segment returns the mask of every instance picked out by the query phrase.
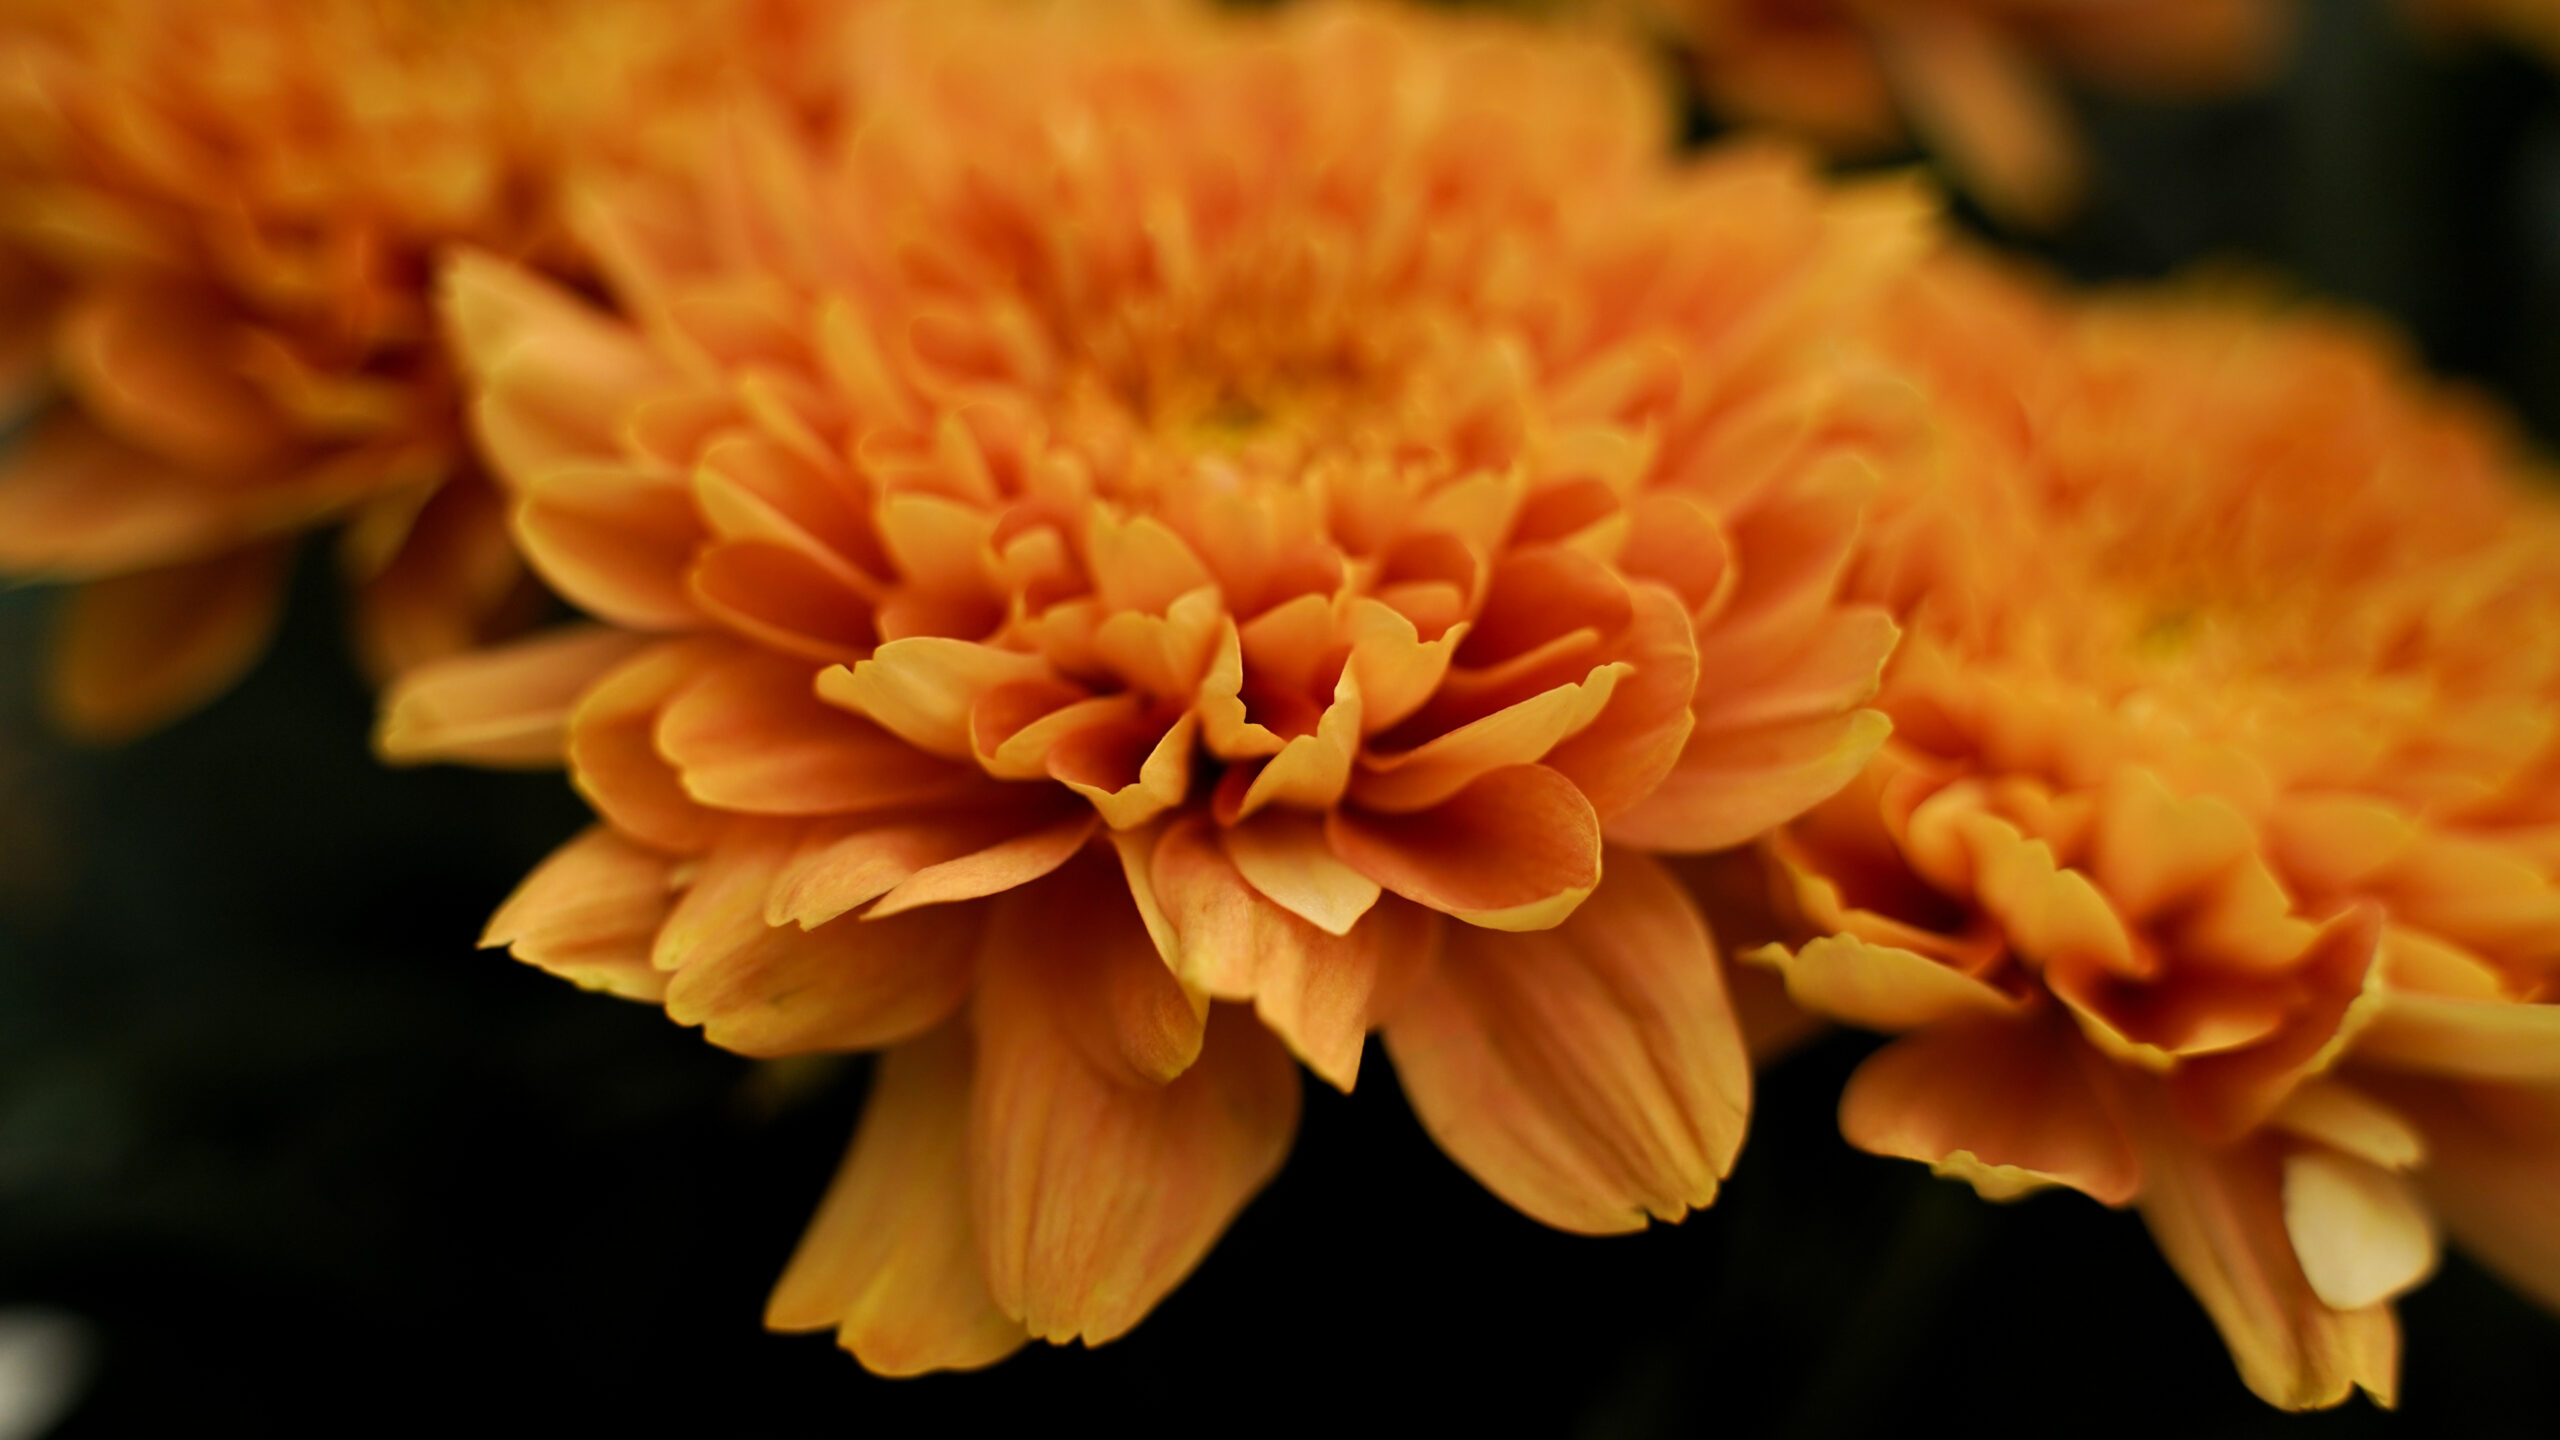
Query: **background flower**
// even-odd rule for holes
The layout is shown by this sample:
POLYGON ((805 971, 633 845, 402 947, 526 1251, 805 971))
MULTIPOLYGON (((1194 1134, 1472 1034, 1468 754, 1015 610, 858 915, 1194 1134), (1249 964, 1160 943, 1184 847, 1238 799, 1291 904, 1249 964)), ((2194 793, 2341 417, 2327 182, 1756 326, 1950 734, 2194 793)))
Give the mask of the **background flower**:
POLYGON ((1853 588, 1892 602, 1914 628, 1881 696, 1898 735, 1864 780, 1773 840, 1771 854, 1816 940, 1761 952, 1804 1006, 1852 1023, 1907 1034, 1862 1065, 1842 1099, 1842 1129, 1861 1147, 1925 1160, 1997 1199, 2053 1183, 2142 1210, 2163 1250, 2214 1316, 2253 1390, 2287 1407, 2336 1403, 2354 1384, 2390 1399, 2399 1346, 2386 1303, 2433 1270, 2439 1212, 2492 1263, 2547 1301, 2560 1296, 2537 1195, 2552 1171, 2547 1111, 2560 1064, 2551 972, 2560 906, 2548 836, 2560 794, 2560 510, 2521 486, 2511 439, 2478 407, 2427 392, 2379 338, 2332 319, 2284 317, 2241 296, 2137 296, 2069 307, 1981 263, 1957 258, 1903 295, 1887 342, 1931 375, 1944 420, 1942 477, 1883 499, 1853 588))
POLYGON ((1830 335, 1915 246, 1922 214, 1900 191, 1821 192, 1785 157, 1743 151, 1671 173, 1641 80, 1612 55, 1509 29, 1315 7, 1258 23, 1086 6, 1046 12, 908 7, 856 36, 865 121, 839 151, 746 124, 701 190, 628 192, 595 237, 635 327, 485 258, 452 267, 448 313, 478 378, 477 428, 510 489, 518 542, 559 592, 611 623, 421 671, 388 708, 385 751, 513 763, 558 749, 606 821, 533 875, 489 936, 582 983, 655 999, 718 1042, 756 1055, 890 1046, 860 1137, 771 1306, 777 1326, 834 1328, 867 1365, 895 1372, 987 1363, 1029 1337, 1113 1339, 1169 1290, 1280 1162, 1299 1108, 1288 1054, 1347 1090, 1373 1026, 1438 1143, 1506 1200, 1564 1229, 1623 1232, 1709 1202, 1740 1141, 1746 1072, 1705 927, 1648 851, 1728 847, 1803 809, 1852 775, 1884 731, 1863 709, 1894 627, 1832 594, 1871 477, 1846 448, 1867 394, 1833 361, 1830 335))
POLYGON ((2285 0, 1751 0, 1643 0, 1643 6, 1678 38, 1710 103, 1731 120, 1784 127, 1848 154, 1871 154, 1900 147, 1909 128, 1983 203, 2013 220, 2050 226, 2077 204, 2088 168, 2076 124, 2048 68, 2119 90, 2190 96, 2243 88, 2268 79, 2285 57, 2293 15, 2285 0))
POLYGON ((53 709, 73 732, 113 740, 150 727, 220 692, 261 653, 274 624, 295 536, 343 520, 340 565, 360 590, 356 626, 366 663, 385 675, 522 622, 538 601, 505 543, 497 500, 464 450, 454 385, 427 307, 432 252, 465 240, 575 278, 588 269, 561 225, 570 170, 666 162, 686 146, 692 118, 749 75, 783 107, 801 99, 791 68, 833 11, 779 0, 647 0, 565 4, 106 0, 13 8, 0 43, 0 399, 25 408, 62 393, 0 465, 0 574, 74 583, 56 640, 53 709))

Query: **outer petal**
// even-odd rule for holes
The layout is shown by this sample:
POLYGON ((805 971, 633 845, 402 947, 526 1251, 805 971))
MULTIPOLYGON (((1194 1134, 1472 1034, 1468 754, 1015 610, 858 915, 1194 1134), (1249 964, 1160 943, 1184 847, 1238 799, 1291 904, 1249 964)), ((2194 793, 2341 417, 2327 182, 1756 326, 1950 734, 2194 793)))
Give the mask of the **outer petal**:
POLYGON ((2209 1150, 2188 1140, 2172 1117, 2164 1097, 2129 1084, 2118 1087, 2146 1174, 2141 1209, 2161 1250, 2211 1315, 2251 1391, 2270 1403, 2292 1410, 2336 1405, 2358 1386, 2387 1406, 2396 1390, 2398 1330, 2387 1305, 2340 1313, 2323 1304, 2306 1281, 2285 1228, 2277 1147, 2265 1140, 2209 1150))
POLYGON ((504 646, 430 663, 405 676, 389 691, 375 737, 376 752, 392 764, 448 760, 493 766, 540 766, 558 764, 566 757, 568 715, 587 689, 646 642, 642 637, 602 626, 573 625, 504 646))
POLYGON ((650 962, 654 939, 673 902, 672 862, 601 825, 590 828, 542 862, 498 909, 481 938, 481 946, 507 946, 516 958, 587 988, 653 1002, 663 998, 667 980, 650 962))
POLYGON ((1708 851, 1739 844, 1804 812, 1846 785, 1882 745, 1892 727, 1880 711, 1864 710, 1732 732, 1693 733, 1679 761, 1651 795, 1610 819, 1611 840, 1655 850, 1708 851))
POLYGON ((1418 1117, 1446 1152, 1502 1198, 1547 1224, 1587 1234, 1641 1229, 1648 1216, 1670 1220, 1711 1202, 1741 1143, 1750 1087, 1744 1052, 1705 926, 1668 872, 1644 855, 1619 850, 1609 856, 1609 878, 1571 918, 1549 931, 1505 936, 1469 927, 1445 927, 1440 961, 1418 980, 1387 1021, 1384 1037, 1418 1117))
POLYGON ((0 472, 0 566, 18 575, 77 580, 194 559, 238 543, 251 528, 236 490, 111 437, 84 418, 64 414, 15 441, 0 472))
POLYGON ((965 1027, 954 1025, 890 1050, 879 1066, 856 1138, 767 1304, 766 1325, 778 1331, 837 1328, 839 1342, 874 1373, 903 1376, 939 1369, 974 1370, 1006 1357, 1030 1337, 998 1307, 990 1292, 970 1216, 966 1162, 972 1054, 965 1027))
POLYGON ((957 1008, 971 984, 971 961, 985 916, 975 907, 943 907, 873 923, 849 917, 812 930, 766 923, 767 896, 797 837, 794 827, 750 824, 730 833, 703 861, 700 874, 660 931, 652 960, 671 973, 664 999, 669 1016, 683 1024, 700 1024, 711 1041, 744 1054, 769 1055, 870 1048, 913 1036, 939 1023, 957 1008))
POLYGON ((2079 1067, 2077 1034, 2050 1014, 2026 1020, 1949 1022, 1903 1038, 1869 1058, 1852 1077, 1840 1103, 1843 1137, 1869 1151, 1925 1161, 1940 1173, 1965 1179, 1989 1199, 2008 1199, 2048 1183, 2068 1185, 2111 1205, 2125 1204, 2140 1190, 2142 1175, 2134 1150, 2079 1067))
POLYGON ((290 547, 261 545, 174 567, 91 582, 75 592, 59 622, 47 699, 58 724, 74 735, 100 744, 129 738, 203 704, 237 680, 264 653, 281 611, 290 547))
POLYGON ((1198 1064, 1167 1084, 1129 1086, 1104 1077, 1059 1024, 1033 971, 1055 964, 1055 957, 990 951, 975 1013, 981 1057, 971 1116, 971 1193, 988 1285, 1000 1307, 1038 1338, 1099 1344, 1129 1330, 1193 1268, 1247 1200, 1277 1171, 1293 1136, 1300 1101, 1296 1071, 1282 1047, 1247 1016, 1223 1007, 1213 1016, 1198 1064))
POLYGON ((648 843, 677 851, 700 850, 719 828, 719 819, 686 796, 674 768, 658 753, 653 738, 658 716, 670 697, 722 654, 721 646, 706 642, 674 642, 655 645, 638 653, 588 688, 571 712, 568 725, 567 757, 573 784, 605 819, 648 843))
POLYGON ((2560 1310, 2560 1086, 2406 1081, 2385 1091, 2392 1103, 2418 1123, 2425 1133, 2428 1159, 2416 1176, 2433 1210, 2466 1250, 2547 1307, 2560 1310))

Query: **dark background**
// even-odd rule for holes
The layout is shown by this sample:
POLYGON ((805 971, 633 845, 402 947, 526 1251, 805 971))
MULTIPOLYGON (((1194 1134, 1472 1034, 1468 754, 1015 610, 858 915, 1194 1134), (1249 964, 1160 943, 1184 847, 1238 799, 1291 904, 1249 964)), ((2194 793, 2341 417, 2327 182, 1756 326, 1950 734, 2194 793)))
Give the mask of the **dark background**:
MULTIPOLYGON (((1682 1226, 1610 1241, 1549 1233, 1488 1197, 1430 1146, 1374 1052, 1353 1098, 1313 1085, 1296 1153, 1193 1277, 1128 1339, 1098 1351, 1036 1349, 979 1376, 874 1381, 823 1338, 763 1335, 760 1305, 851 1132, 868 1067, 857 1059, 760 1068, 709 1047, 650 1008, 602 999, 471 946, 487 913, 584 815, 558 776, 379 770, 365 749, 371 703, 344 660, 326 554, 314 547, 284 642, 244 687, 203 714, 125 750, 88 754, 46 740, 31 704, 46 596, 0 595, 0 1306, 46 1306, 84 1322, 90 1373, 63 1437, 157 1434, 230 1422, 267 1436, 575 1427, 580 1434, 888 1434, 1092 1420, 1131 1434, 1433 1427, 1584 1436, 1832 1436, 1921 1425, 2186 1435, 2551 1434, 2560 1414, 2560 1325, 2459 1260, 2404 1302, 2404 1409, 2287 1417, 2253 1399, 2135 1217, 2056 1194, 1996 1208, 1914 1166, 1850 1152, 1830 1121, 1841 1081, 1872 1041, 1839 1034, 1768 1070, 1743 1164, 1719 1205, 1682 1226)), ((2300 63, 2276 90, 2241 102, 2175 109, 2080 97, 2101 169, 2085 218, 2033 248, 2089 279, 2155 277, 2200 261, 2241 261, 2397 315, 2436 365, 2502 392, 2547 438, 2560 433, 2560 84, 2519 54, 2419 45, 2382 0, 2316 0, 2300 63)))

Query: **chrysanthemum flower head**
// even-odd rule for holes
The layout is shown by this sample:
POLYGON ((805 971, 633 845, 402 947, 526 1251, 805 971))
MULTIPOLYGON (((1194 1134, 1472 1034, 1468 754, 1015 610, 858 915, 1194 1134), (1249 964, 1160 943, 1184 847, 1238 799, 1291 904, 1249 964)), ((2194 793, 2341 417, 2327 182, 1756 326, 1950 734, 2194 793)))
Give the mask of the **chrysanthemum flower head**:
POLYGON ((293 536, 345 520, 344 566, 361 588, 360 641, 378 674, 468 646, 525 598, 496 497, 466 459, 454 385, 429 308, 436 248, 467 241, 575 275, 585 270, 559 220, 570 172, 667 159, 746 70, 791 102, 795 46, 828 12, 778 0, 474 0, 45 1, 14 7, 0 35, 0 387, 14 411, 57 385, 65 397, 0 464, 0 574, 80 585, 65 612, 52 681, 54 708, 72 730, 105 739, 140 731, 218 692, 263 650, 293 536))
POLYGON ((2527 1288, 2560 1304, 2547 1196, 2560 1167, 2560 1006, 2560 849, 2560 513, 2517 481, 2511 444, 2490 415, 2424 387, 2385 342, 2349 324, 2207 294, 2110 299, 2073 310, 1980 263, 1951 259, 1905 291, 1880 327, 1938 399, 1945 471, 1882 498, 1851 588, 1891 604, 1912 627, 1880 696, 1897 734, 1862 780, 1781 832, 1767 848, 1813 941, 1758 952, 1809 1010, 1902 1036, 1863 1065, 1843 1098, 1843 1131, 1864 1148, 1923 1160, 1999 1199, 2051 1184, 2137 1205, 2262 1397, 2294 1408, 2393 1392, 2398 1339, 2388 1302, 2432 1270, 2440 1221, 2527 1288))
POLYGON ((2076 128, 2048 70, 2055 69, 2116 89, 2153 94, 2205 93, 2240 88, 2273 72, 2290 35, 2292 6, 2285 0, 1641 0, 1638 7, 1670 30, 1688 53, 1709 102, 1736 119, 1785 127, 1849 154, 1893 148, 1910 132, 1938 152, 1961 182, 1995 209, 2034 224, 2056 220, 2075 203, 2086 179, 2076 128))
POLYGON ((1866 698, 1895 629, 1834 591, 1871 475, 1848 448, 1862 394, 1830 358, 1840 321, 1914 250, 1918 208, 1898 189, 1824 194, 1787 158, 1745 151, 1675 171, 1641 76, 1615 54, 1466 22, 1326 5, 1224 20, 1166 6, 892 8, 857 36, 866 118, 841 148, 743 125, 697 187, 633 187, 594 218, 629 325, 485 256, 451 268, 448 314, 478 375, 478 419, 532 564, 604 624, 420 673, 390 705, 381 741, 394 757, 515 761, 560 752, 604 820, 528 880, 489 933, 538 966, 635 996, 749 1054, 890 1046, 849 1159, 772 1302, 777 1327, 833 1327, 868 1366, 898 1372, 990 1362, 1029 1337, 1105 1341, 1140 1319, 1280 1163, 1298 1115, 1291 1056, 1347 1089, 1376 1027, 1424 1124, 1455 1159, 1531 1216, 1575 1231, 1624 1231, 1708 1203, 1741 1138, 1747 1078, 1704 924, 1648 851, 1733 846, 1836 789, 1882 739, 1866 698))

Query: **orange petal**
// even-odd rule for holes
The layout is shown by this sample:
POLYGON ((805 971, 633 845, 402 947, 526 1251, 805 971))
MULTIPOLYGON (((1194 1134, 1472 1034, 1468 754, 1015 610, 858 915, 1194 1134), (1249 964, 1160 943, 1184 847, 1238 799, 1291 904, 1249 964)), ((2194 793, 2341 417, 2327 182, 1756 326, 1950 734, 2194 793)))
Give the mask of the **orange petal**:
POLYGON ((969 716, 980 697, 1000 686, 1053 678, 1047 661, 1039 656, 941 636, 891 640, 853 668, 834 667, 820 674, 817 693, 827 702, 866 716, 914 745, 933 754, 963 760, 973 757, 969 716))
POLYGON ((1350 782, 1362 735, 1363 702, 1356 673, 1346 669, 1335 684, 1332 702, 1326 707, 1313 733, 1293 736, 1254 776, 1243 797, 1237 818, 1248 817, 1265 806, 1276 804, 1307 810, 1325 810, 1341 800, 1350 782))
POLYGON ((56 323, 62 377, 86 410, 149 451, 186 465, 222 470, 273 460, 289 438, 282 417, 231 364, 238 345, 223 319, 205 303, 182 293, 131 285, 97 289, 76 299, 56 323))
POLYGON ((772 648, 826 663, 851 663, 867 654, 877 638, 872 606, 834 574, 791 547, 755 540, 734 540, 707 545, 694 560, 687 577, 688 597, 703 613, 728 628, 772 648))
POLYGON ((46 695, 49 712, 64 732, 93 743, 112 743, 143 733, 207 702, 232 684, 263 655, 281 612, 291 550, 289 545, 258 545, 192 563, 90 582, 73 593, 58 621, 46 695))
POLYGON ((2396 1388, 2398 1330, 2387 1305, 2342 1312, 2323 1304, 2305 1279, 2285 1227, 2277 1146, 2262 1140, 2234 1147, 2204 1148, 2187 1139, 2162 1098, 2127 1085, 2127 1103, 2120 1108, 2140 1154, 2144 1178, 2141 1211, 2162 1251, 2215 1321, 2250 1389, 2266 1402, 2291 1410, 2333 1406, 2359 1386, 2387 1406, 2396 1388))
POLYGON ((235 545, 253 529, 236 488, 136 449, 73 412, 40 425, 14 444, 0 473, 0 568, 22 578, 82 579, 194 559, 235 545))
POLYGON ((1808 1011, 1863 1028, 1897 1033, 1954 1021, 2007 1019, 2017 1015, 2020 1003, 1997 988, 1938 961, 1899 947, 1873 944, 1848 934, 1818 937, 1792 954, 1772 944, 1748 957, 1781 971, 1789 999, 1808 1011))
POLYGON ((816 665, 742 649, 701 667, 667 702, 654 731, 658 752, 679 771, 686 794, 706 806, 754 814, 815 815, 875 810, 961 796, 985 786, 977 771, 919 755, 905 742, 857 716, 822 703, 813 694, 816 665))
POLYGON ((1414 1110, 1441 1147, 1496 1194, 1544 1223, 1586 1234, 1642 1229, 1648 1216, 1672 1221, 1711 1202, 1741 1143, 1750 1090, 1744 1052, 1705 927, 1674 880, 1649 856, 1613 850, 1607 880, 1575 914, 1550 931, 1515 935, 1444 925, 1441 955, 1400 1000, 1384 1028, 1387 1047, 1414 1110))
POLYGON ((1940 1173, 1966 1180, 1989 1199, 2008 1199, 2044 1184, 2065 1184, 2113 1206, 2127 1203, 2141 1188, 2142 1176, 2134 1151, 2081 1070, 2077 1035, 2052 1016, 2022 1020, 1960 1021, 1937 1025, 1888 1045, 1860 1066, 1844 1091, 1840 1111, 1843 1137, 1870 1152, 1921 1160, 1940 1173))
POLYGON ((2297 997, 2279 1030, 2264 1041, 2239 1050, 2189 1057, 2173 1079, 2182 1115, 2208 1137, 2231 1139, 2266 1122, 2305 1079, 2329 1069, 2389 1003, 2373 972, 2382 925, 2379 908, 2361 904, 2326 923, 2297 958, 2291 981, 2297 997))
POLYGON ((877 900, 919 873, 1057 828, 1061 820, 1081 822, 1080 838, 1092 830, 1092 816, 1054 791, 1023 786, 1019 803, 954 809, 931 809, 912 815, 866 817, 813 828, 780 873, 768 902, 767 921, 810 928, 877 900))
POLYGON ((1161 521, 1145 514, 1123 521, 1097 511, 1088 522, 1084 538, 1087 569, 1107 610, 1164 614, 1181 596, 1214 585, 1214 578, 1184 540, 1161 521))
POLYGON ((2355 1054, 2359 1061, 2422 1073, 2477 1079, 2533 1083, 2560 1080, 2560 1005, 2470 1000, 2386 990, 2372 1022, 2356 1037, 2355 1054))
POLYGON ((369 675, 383 683, 427 663, 463 653, 505 622, 532 591, 526 570, 507 533, 503 501, 494 488, 475 475, 438 486, 421 507, 394 495, 363 508, 342 534, 341 553, 350 572, 362 578, 355 630, 360 656, 369 675), (364 549, 377 533, 389 540, 376 559, 364 549), (402 522, 395 538, 377 517, 396 516, 402 522))
POLYGON ((2434 1224, 2417 1190, 2407 1179, 2359 1158, 2312 1146, 2287 1155, 2283 1163, 2283 1209, 2287 1232, 2312 1292, 2332 1310, 2349 1311, 2386 1302, 2416 1285, 2433 1272, 2440 1255, 2434 1224))
POLYGON ((1348 1093, 1355 1080, 1382 967, 1417 959, 1435 940, 1428 913, 1400 904, 1373 908, 1343 935, 1333 935, 1273 903, 1245 881, 1206 818, 1192 815, 1168 828, 1151 854, 1150 879, 1176 937, 1179 975, 1186 983, 1215 998, 1254 1001, 1257 1016, 1319 1075, 1348 1093))
POLYGON ((480 382, 474 425, 496 472, 508 483, 522 487, 567 461, 616 459, 619 423, 642 394, 667 383, 671 375, 638 335, 544 278, 479 252, 462 249, 446 262, 439 277, 441 310, 460 361, 480 382))
POLYGON ((672 864, 668 857, 637 845, 603 825, 588 828, 532 871, 495 913, 479 942, 483 947, 504 946, 518 959, 587 988, 654 1003, 663 997, 666 978, 650 963, 654 939, 673 902, 672 864))
POLYGON ((1183 986, 1167 965, 1116 856, 1089 845, 1051 876, 996 897, 985 943, 983 967, 992 975, 1001 969, 1015 990, 1038 989, 1047 1013, 1044 1023, 1076 1047, 1098 1082, 1141 1089, 1165 1084, 1186 1071, 1199 1056, 1208 1002, 1183 986))
POLYGON ((1151 726, 1137 716, 1119 725, 1091 725, 1060 741, 1051 753, 1047 767, 1050 775, 1090 801, 1106 824, 1118 831, 1146 824, 1183 801, 1191 779, 1198 722, 1194 713, 1185 710, 1168 726, 1151 726))
POLYGON ((1345 935, 1376 904, 1382 891, 1379 883, 1344 863, 1330 848, 1322 820, 1291 811, 1271 811, 1222 830, 1220 838, 1226 855, 1249 885, 1274 904, 1330 935, 1345 935))
POLYGON ((973 1211, 991 1293, 1036 1338, 1100 1344, 1129 1330, 1194 1267, 1246 1202, 1277 1172, 1294 1133, 1300 1101, 1297 1076, 1285 1050, 1247 1016, 1222 1006, 1212 1018, 1198 1064, 1167 1084, 1125 1086, 1096 1072, 1020 972, 1051 963, 1049 956, 1026 955, 1014 964, 993 963, 976 1011, 979 1063, 970 1134, 973 1211))
POLYGON ((1677 762, 1694 727, 1690 706, 1699 677, 1693 632, 1680 598, 1655 585, 1633 585, 1634 621, 1616 643, 1615 654, 1634 671, 1617 685, 1607 707, 1594 721, 1547 753, 1542 762, 1576 782, 1604 822, 1652 793, 1677 762))
POLYGON ((607 820, 647 843, 682 853, 701 849, 716 831, 718 819, 686 795, 675 768, 661 756, 655 742, 658 717, 669 700, 730 651, 715 641, 681 641, 656 644, 636 654, 589 687, 569 715, 566 750, 572 783, 607 820))
POLYGON ((566 754, 568 717, 581 696, 606 673, 632 656, 646 640, 624 631, 595 625, 571 625, 493 649, 459 655, 414 669, 389 690, 375 737, 376 753, 391 764, 450 760, 490 766, 543 766, 561 763, 566 754))
POLYGON ((873 1048, 923 1033, 952 1014, 968 991, 985 913, 972 907, 945 907, 874 923, 848 917, 812 930, 769 925, 765 918, 770 892, 798 837, 795 826, 768 824, 734 828, 703 860, 700 873, 660 930, 651 959, 669 973, 664 1003, 670 1019, 703 1027, 707 1039, 739 1053, 766 1056, 873 1048))
POLYGON ((918 907, 949 904, 1007 892, 1050 874, 1082 850, 1099 825, 1099 817, 1089 814, 1072 816, 989 847, 920 869, 886 892, 866 915, 875 920, 918 907))
POLYGON ((2055 224, 2076 205, 2085 181, 2074 119, 2028 55, 1987 17, 1957 7, 1911 8, 1874 7, 1865 14, 1877 31, 1877 49, 1914 124, 1960 178, 1991 210, 2034 227, 2055 224))
POLYGON ((888 1051, 878 1066, 855 1140, 768 1301, 765 1322, 770 1329, 789 1331, 836 1328, 839 1342, 872 1372, 902 1377, 939 1369, 966 1370, 986 1366, 1009 1355, 1030 1337, 995 1304, 969 1216, 967 1144, 972 1055, 965 1028, 954 1024, 888 1051))
POLYGON ((549 470, 536 480, 519 481, 519 498, 511 519, 512 531, 529 564, 564 597, 598 617, 641 631, 700 629, 703 620, 690 596, 687 575, 704 534, 688 490, 680 483, 630 467, 596 464, 549 470))
POLYGON ((1578 682, 1549 689, 1401 752, 1372 752, 1362 757, 1350 790, 1350 802, 1370 811, 1397 813, 1426 809, 1444 802, 1490 770, 1539 761, 1564 740, 1597 721, 1620 682, 1635 671, 1633 664, 1617 662, 1594 667, 1578 682))
POLYGON ((1491 771, 1439 807, 1412 815, 1375 816, 1351 809, 1335 810, 1326 820, 1328 846, 1345 864, 1395 893, 1477 926, 1515 931, 1557 925, 1601 880, 1601 845, 1598 818, 1573 782, 1543 766, 1521 765, 1491 771))
POLYGON ((1617 842, 1654 850, 1690 852, 1720 849, 1744 842, 1798 815, 1845 786, 1882 745, 1892 726, 1879 711, 1864 710, 1736 732, 1692 733, 1677 764, 1650 795, 1609 819, 1609 835, 1617 842))
POLYGON ((2560 1086, 2457 1083, 2400 1083, 2386 1093, 2390 1102, 2424 1128, 2429 1159, 2416 1175, 2434 1211, 2465 1250, 2545 1306, 2560 1310, 2560 1086))

